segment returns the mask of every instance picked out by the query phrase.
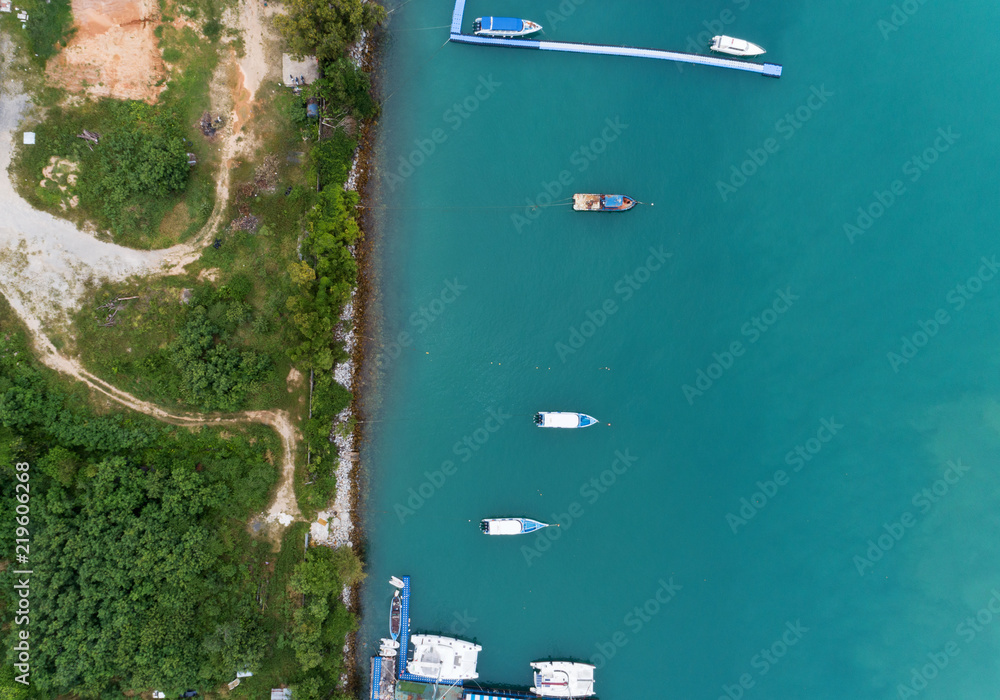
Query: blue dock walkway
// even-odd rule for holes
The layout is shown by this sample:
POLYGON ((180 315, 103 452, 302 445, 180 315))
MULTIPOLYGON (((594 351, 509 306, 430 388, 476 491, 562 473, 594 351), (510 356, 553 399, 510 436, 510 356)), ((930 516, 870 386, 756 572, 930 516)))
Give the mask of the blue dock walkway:
MULTIPOLYGON (((426 683, 440 683, 459 687, 463 685, 462 681, 446 680, 441 680, 413 675, 405 671, 407 661, 410 632, 409 610, 411 589, 410 588, 410 576, 403 576, 404 587, 401 594, 402 602, 401 611, 402 615, 398 654, 398 672, 397 677, 402 680, 426 683)), ((463 5, 465 0, 459 0, 463 5)))
POLYGON ((520 39, 498 39, 461 33, 466 0, 456 0, 450 32, 450 40, 459 43, 533 49, 577 53, 611 55, 657 59, 699 65, 711 66, 755 73, 769 77, 779 78, 782 73, 782 65, 767 63, 758 63, 712 56, 654 49, 622 46, 520 39))

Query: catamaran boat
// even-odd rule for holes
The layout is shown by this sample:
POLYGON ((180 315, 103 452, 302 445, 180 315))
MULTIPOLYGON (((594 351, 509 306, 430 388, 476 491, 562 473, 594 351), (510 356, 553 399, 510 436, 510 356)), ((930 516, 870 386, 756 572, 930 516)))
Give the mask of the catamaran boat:
POLYGON ((513 38, 527 36, 542 31, 542 26, 529 20, 505 17, 484 17, 475 19, 474 26, 474 35, 497 38, 513 38))
POLYGON ((413 656, 406 666, 407 672, 414 675, 439 681, 473 680, 479 677, 476 670, 478 654, 482 647, 474 643, 452 638, 434 635, 413 635, 410 640, 413 647, 413 656))
POLYGON ((744 57, 751 57, 760 55, 766 53, 763 48, 753 43, 744 40, 722 35, 714 37, 710 50, 717 52, 744 57))
POLYGON ((581 428, 593 425, 598 422, 596 418, 585 414, 566 412, 539 412, 535 414, 534 419, 536 426, 544 428, 581 428))
POLYGON ((526 534, 550 526, 550 525, 536 520, 525 518, 495 518, 493 519, 483 519, 480 526, 483 533, 489 535, 515 535, 526 534))
POLYGON ((398 588, 394 594, 391 604, 390 615, 390 632, 391 636, 394 641, 398 638, 401 628, 402 606, 402 600, 398 588))
POLYGON ((634 207, 638 201, 625 195, 617 194, 573 194, 573 210, 578 211, 591 211, 614 212, 626 211, 634 207))
POLYGON ((530 689, 535 695, 546 698, 581 698, 594 695, 594 674, 595 666, 589 664, 564 661, 543 661, 530 663, 534 673, 534 685, 530 689))

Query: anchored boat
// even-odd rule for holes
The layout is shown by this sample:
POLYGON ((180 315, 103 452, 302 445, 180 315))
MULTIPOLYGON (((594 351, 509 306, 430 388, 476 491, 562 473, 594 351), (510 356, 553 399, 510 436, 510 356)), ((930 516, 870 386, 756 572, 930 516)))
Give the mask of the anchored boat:
POLYGON ((410 640, 414 648, 413 655, 406 668, 410 674, 439 681, 448 681, 471 680, 479 678, 476 670, 478 654, 482 647, 467 641, 435 635, 413 635, 410 640))
POLYGON ((595 666, 589 664, 564 661, 543 661, 530 663, 534 673, 534 686, 530 689, 532 693, 544 698, 579 698, 594 695, 594 674, 595 666))
POLYGON ((511 38, 528 36, 542 30, 542 26, 532 21, 528 20, 506 17, 484 17, 475 19, 474 26, 474 35, 497 38, 511 38))
POLYGON ((536 426, 544 428, 581 428, 593 425, 598 422, 596 418, 582 413, 560 412, 537 412, 534 417, 534 422, 536 426))
POLYGON ((494 518, 492 519, 483 519, 480 526, 483 533, 489 535, 515 535, 526 534, 550 526, 550 525, 536 520, 525 518, 494 518))
POLYGON ((398 588, 394 594, 391 604, 390 615, 390 633, 393 641, 397 640, 401 629, 402 601, 398 588))
POLYGON ((714 37, 710 50, 717 52, 744 57, 751 57, 761 55, 766 52, 763 48, 753 43, 744 40, 722 35, 714 37))
POLYGON ((632 208, 636 205, 637 201, 632 198, 625 195, 615 194, 574 194, 573 199, 573 209, 577 211, 594 211, 615 212, 626 211, 632 208))

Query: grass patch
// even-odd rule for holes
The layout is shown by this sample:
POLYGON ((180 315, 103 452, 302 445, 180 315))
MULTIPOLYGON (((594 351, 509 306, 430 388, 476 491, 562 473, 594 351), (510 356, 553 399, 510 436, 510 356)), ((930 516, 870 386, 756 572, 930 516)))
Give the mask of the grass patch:
POLYGON ((71 27, 72 23, 71 0, 19 0, 17 4, 19 8, 28 12, 29 18, 25 31, 33 59, 38 65, 43 66, 49 58, 55 55, 60 49, 65 47, 74 30, 71 27))

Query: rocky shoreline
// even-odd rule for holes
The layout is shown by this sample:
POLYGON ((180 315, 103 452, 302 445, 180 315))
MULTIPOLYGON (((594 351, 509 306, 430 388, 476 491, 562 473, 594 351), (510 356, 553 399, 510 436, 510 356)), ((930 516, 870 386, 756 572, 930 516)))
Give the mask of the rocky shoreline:
MULTIPOLYGON (((330 512, 328 546, 349 546, 364 561, 363 532, 360 516, 361 487, 363 472, 358 450, 363 438, 361 415, 361 375, 364 367, 366 344, 357 341, 366 337, 367 311, 372 292, 369 276, 371 241, 374 227, 370 217, 359 213, 357 217, 362 236, 351 251, 358 264, 359 273, 356 286, 342 312, 340 338, 349 357, 334 367, 334 378, 353 394, 351 405, 336 417, 332 431, 338 454, 336 477, 337 491, 330 512)), ((374 148, 378 117, 361 123, 357 134, 358 146, 344 189, 357 191, 360 197, 359 212, 368 212, 366 205, 369 197, 369 178, 373 170, 374 148)), ((373 84, 379 57, 381 33, 364 34, 358 44, 350 50, 350 58, 372 76, 373 84)), ((344 691, 358 690, 363 682, 356 663, 357 632, 348 635, 344 650, 344 673, 341 679, 344 691)), ((345 587, 342 597, 348 608, 361 620, 360 586, 345 587)))

